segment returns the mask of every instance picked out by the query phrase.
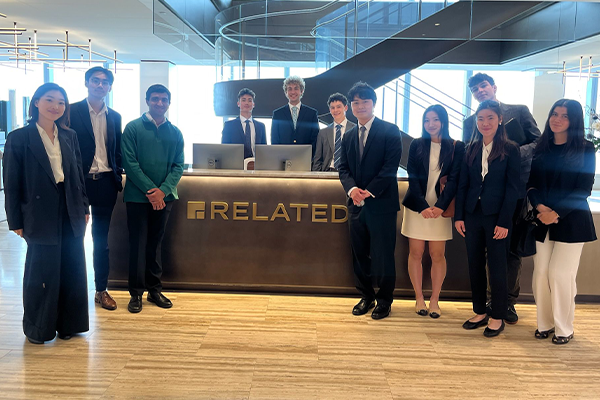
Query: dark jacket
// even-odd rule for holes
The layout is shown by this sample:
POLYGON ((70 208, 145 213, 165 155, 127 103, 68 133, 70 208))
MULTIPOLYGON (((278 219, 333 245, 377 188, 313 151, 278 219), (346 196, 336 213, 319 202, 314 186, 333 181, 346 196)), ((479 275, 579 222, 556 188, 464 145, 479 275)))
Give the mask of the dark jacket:
POLYGON ((510 142, 506 144, 506 154, 502 160, 500 156, 488 163, 488 172, 484 180, 482 180, 482 148, 476 153, 472 166, 468 167, 468 149, 465 155, 462 165, 456 199, 455 221, 464 221, 465 213, 473 213, 479 201, 481 202, 481 208, 484 215, 491 215, 498 214, 497 226, 510 229, 518 197, 518 189, 520 177, 520 163, 519 150, 515 144, 510 142))
MULTIPOLYGON (((6 143, 3 164, 5 191, 5 206, 9 230, 23 229, 24 236, 28 243, 43 245, 58 245, 59 227, 59 192, 45 148, 35 122, 9 133, 6 143)), ((77 237, 84 235, 86 226, 85 215, 89 213, 89 205, 85 190, 79 146, 75 132, 71 130, 65 130, 59 127, 58 135, 62 156, 62 162, 67 209, 73 233, 77 237)))
MULTIPOLYGON (((225 122, 223 127, 221 144, 245 144, 245 133, 240 120, 239 115, 237 118, 225 122)), ((254 123, 255 131, 255 144, 267 144, 266 135, 266 129, 264 124, 252 118, 252 122, 254 123)))
MULTIPOLYGON (((409 151, 409 155, 407 169, 408 175, 409 187, 402 203, 403 205, 411 210, 419 213, 430 207, 425 198, 429 176, 430 146, 431 141, 420 138, 412 141, 409 151)), ((440 179, 436 181, 435 189, 438 199, 434 206, 446 211, 457 191, 460 171, 465 151, 465 144, 457 140, 454 145, 454 156, 450 152, 443 161, 441 172, 439 177, 448 176, 447 184, 443 192, 440 195, 440 179)))
POLYGON ((556 163, 551 160, 547 152, 538 155, 533 159, 531 175, 528 184, 528 196, 533 206, 542 204, 554 210, 560 217, 557 224, 544 225, 540 223, 535 231, 536 240, 543 242, 548 232, 550 240, 567 243, 577 243, 593 241, 597 239, 592 216, 587 199, 591 195, 595 172, 595 150, 593 144, 586 140, 583 158, 583 165, 574 165, 568 162, 556 163), (548 181, 547 174, 548 169, 555 169, 553 181, 548 181))
MULTIPOLYGON (((369 131, 362 158, 359 155, 359 148, 358 125, 345 133, 342 142, 342 153, 340 158, 339 177, 346 193, 353 187, 368 190, 374 197, 366 198, 364 207, 375 213, 395 213, 400 209, 397 178, 397 173, 402 153, 402 143, 399 128, 394 124, 375 118, 369 131)), ((352 199, 348 198, 347 204, 350 212, 356 213, 362 208, 354 206, 352 199)))
MULTIPOLYGON (((74 130, 77 134, 81 153, 83 174, 87 176, 93 162, 96 150, 96 144, 89 111, 88 103, 86 99, 71 105, 70 118, 70 128, 74 130)), ((107 130, 106 146, 108 163, 113 173, 112 175, 119 191, 122 190, 122 172, 123 174, 121 151, 121 139, 122 131, 120 114, 109 108, 106 116, 107 130)))
MULTIPOLYGON (((520 156, 521 160, 519 193, 518 198, 525 198, 525 188, 529 177, 533 155, 537 141, 541 134, 535 120, 526 105, 512 105, 500 103, 500 108, 503 115, 503 122, 506 123, 512 119, 518 122, 523 130, 526 140, 520 147, 520 156)), ((475 128, 475 115, 472 115, 463 122, 463 140, 465 144, 469 144, 475 128)), ((510 132, 507 132, 511 140, 516 141, 510 137, 510 132)))
POLYGON ((285 105, 273 111, 271 130, 271 144, 311 144, 313 149, 313 156, 315 152, 317 137, 320 129, 318 121, 318 117, 317 110, 303 104, 302 103, 298 115, 296 130, 294 127, 289 104, 285 105))

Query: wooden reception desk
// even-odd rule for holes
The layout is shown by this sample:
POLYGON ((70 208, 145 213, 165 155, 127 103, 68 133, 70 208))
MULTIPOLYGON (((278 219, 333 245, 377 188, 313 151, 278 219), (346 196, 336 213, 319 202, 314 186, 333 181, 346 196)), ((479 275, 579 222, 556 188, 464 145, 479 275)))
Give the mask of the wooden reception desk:
MULTIPOLYGON (((164 290, 216 290, 335 294, 355 294, 344 191, 336 173, 314 172, 308 173, 290 172, 204 170, 187 170, 181 180, 178 189, 180 199, 174 204, 162 246, 164 290)), ((113 215, 109 237, 111 269, 109 283, 111 287, 126 288, 128 272, 128 245, 125 207, 120 197, 113 215)), ((448 242, 446 250, 448 270, 442 293, 444 298, 470 298, 470 288, 464 239, 455 233, 453 241, 448 242)), ((600 247, 595 243, 585 245, 579 275, 579 294, 600 301, 600 272, 593 261, 600 259, 600 247)), ((397 272, 396 295, 411 296, 413 292, 407 271, 408 240, 400 234, 402 215, 401 211, 397 216, 396 268, 397 272)), ((521 280, 523 298, 531 297, 532 259, 525 259, 521 280)), ((407 190, 408 182, 402 178, 397 182, 401 200, 407 190)), ((424 288, 430 288, 429 270, 425 267, 424 288)), ((595 214, 596 228, 600 227, 600 218, 595 214)))

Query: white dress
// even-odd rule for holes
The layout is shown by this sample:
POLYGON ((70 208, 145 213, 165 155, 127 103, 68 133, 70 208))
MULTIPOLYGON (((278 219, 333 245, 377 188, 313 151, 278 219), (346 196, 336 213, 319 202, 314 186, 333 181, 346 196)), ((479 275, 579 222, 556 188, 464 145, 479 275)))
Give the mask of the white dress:
MULTIPOLYGON (((401 230, 402 235, 410 238, 428 241, 446 241, 452 239, 452 218, 439 217, 434 219, 424 219, 421 214, 404 207, 403 218, 401 230)), ((434 206, 438 199, 435 190, 435 186, 439 178, 441 171, 438 166, 441 149, 441 144, 437 143, 431 142, 428 179, 425 199, 430 206, 434 206)))

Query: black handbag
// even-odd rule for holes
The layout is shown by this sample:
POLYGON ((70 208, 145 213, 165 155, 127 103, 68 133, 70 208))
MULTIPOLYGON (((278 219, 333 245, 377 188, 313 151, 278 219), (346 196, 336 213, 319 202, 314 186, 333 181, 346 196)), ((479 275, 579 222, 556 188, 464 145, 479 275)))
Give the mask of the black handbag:
POLYGON ((519 216, 513 227, 513 232, 511 240, 511 246, 517 254, 522 257, 528 257, 536 254, 536 248, 535 229, 538 225, 536 216, 537 212, 530 203, 528 195, 530 188, 526 195, 521 208, 519 216))

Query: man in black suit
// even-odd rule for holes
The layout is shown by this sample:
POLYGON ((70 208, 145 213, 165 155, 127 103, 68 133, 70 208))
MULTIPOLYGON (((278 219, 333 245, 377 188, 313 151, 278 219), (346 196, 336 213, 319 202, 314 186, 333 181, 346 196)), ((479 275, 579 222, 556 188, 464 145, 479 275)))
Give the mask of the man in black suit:
POLYGON ((305 84, 303 78, 296 76, 290 76, 284 80, 283 87, 284 92, 289 101, 289 103, 275 110, 272 117, 271 138, 271 144, 312 144, 314 154, 319 129, 317 110, 301 103, 301 99, 305 90, 305 84))
POLYGON ((255 144, 267 144, 266 137, 266 130, 264 124, 252 118, 252 111, 255 105, 255 93, 251 90, 247 88, 242 88, 238 94, 238 100, 237 104, 240 109, 240 116, 232 120, 225 122, 222 133, 222 144, 244 144, 244 158, 254 157, 255 144))
POLYGON ((352 111, 358 120, 358 124, 344 135, 339 173, 341 182, 348 196, 349 224, 354 270, 358 290, 363 298, 352 310, 353 315, 362 315, 367 313, 369 309, 375 307, 371 315, 373 319, 381 319, 387 317, 391 310, 396 278, 394 253, 396 240, 396 225, 397 213, 400 209, 397 180, 397 173, 402 153, 402 144, 400 132, 397 126, 374 117, 376 98, 375 90, 364 82, 358 82, 350 89, 348 97, 351 101, 352 111), (376 294, 372 285, 375 278, 379 290, 376 294))
MULTIPOLYGON (((507 133, 510 139, 517 143, 520 147, 521 167, 521 177, 517 204, 513 219, 513 226, 518 216, 526 193, 525 189, 530 173, 534 149, 541 134, 534 119, 526 105, 511 105, 502 103, 497 100, 496 96, 497 88, 492 77, 483 73, 477 73, 469 79, 468 86, 475 99, 480 103, 486 100, 493 100, 499 103, 507 133)), ((507 279, 508 283, 508 311, 506 322, 512 324, 518 322, 518 316, 515 309, 515 305, 520 291, 521 257, 517 255, 512 242, 511 243, 508 259, 507 279)), ((468 145, 475 128, 475 117, 473 114, 463 122, 463 141, 468 145)))
POLYGON ((345 132, 350 131, 356 124, 347 120, 346 115, 348 108, 348 100, 342 93, 334 93, 328 99, 327 104, 334 122, 319 131, 315 153, 312 163, 312 171, 338 171, 341 155, 341 145, 345 132))
POLYGON ((94 67, 85 72, 85 85, 88 90, 88 98, 71 105, 70 115, 71 123, 70 127, 76 131, 81 152, 83 172, 85 177, 85 185, 91 208, 92 219, 93 255, 93 261, 95 276, 95 302, 105 309, 112 310, 117 309, 117 304, 107 291, 107 286, 109 271, 109 260, 108 233, 112 214, 118 192, 122 190, 121 137, 121 116, 106 105, 104 99, 111 89, 114 79, 112 72, 102 67, 94 67))

